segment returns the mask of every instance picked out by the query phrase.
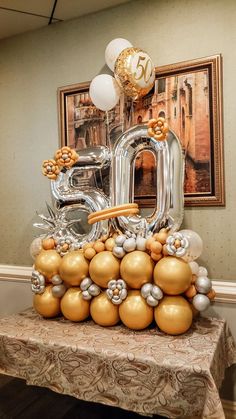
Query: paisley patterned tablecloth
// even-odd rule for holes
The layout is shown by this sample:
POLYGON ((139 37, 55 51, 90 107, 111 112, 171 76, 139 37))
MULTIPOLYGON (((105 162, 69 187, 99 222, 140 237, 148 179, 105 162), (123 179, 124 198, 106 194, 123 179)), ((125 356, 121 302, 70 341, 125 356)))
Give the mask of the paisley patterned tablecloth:
POLYGON ((31 309, 21 313, 0 319, 0 373, 11 375, 25 379, 29 384, 47 387, 59 393, 68 394, 83 400, 104 403, 147 415, 157 414, 172 418, 225 418, 218 391, 224 376, 225 368, 236 362, 236 354, 233 340, 224 320, 209 318, 199 318, 185 335, 175 337, 166 335, 158 331, 155 327, 135 333, 120 325, 104 329, 90 321, 82 323, 72 323, 61 318, 50 320, 43 319, 31 309))

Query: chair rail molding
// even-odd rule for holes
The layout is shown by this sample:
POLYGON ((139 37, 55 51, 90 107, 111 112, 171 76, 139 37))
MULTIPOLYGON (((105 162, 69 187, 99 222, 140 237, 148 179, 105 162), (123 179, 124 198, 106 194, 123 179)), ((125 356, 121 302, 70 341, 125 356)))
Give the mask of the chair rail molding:
MULTIPOLYGON (((34 268, 27 266, 3 265, 0 264, 0 281, 21 282, 30 282, 31 278, 32 270, 34 268)), ((218 303, 236 303, 236 281, 212 280, 213 287, 216 292, 216 296, 215 301, 218 303)))
POLYGON ((1 265, 0 263, 0 281, 19 282, 29 283, 31 280, 31 276, 33 268, 31 267, 25 266, 5 265, 1 265))

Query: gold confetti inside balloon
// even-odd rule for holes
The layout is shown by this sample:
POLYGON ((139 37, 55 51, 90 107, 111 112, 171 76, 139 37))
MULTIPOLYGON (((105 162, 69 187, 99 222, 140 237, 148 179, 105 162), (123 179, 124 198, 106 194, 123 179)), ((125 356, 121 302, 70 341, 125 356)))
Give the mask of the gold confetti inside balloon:
POLYGON ((92 300, 90 308, 90 312, 91 316, 95 323, 96 323, 102 326, 111 326, 116 325, 119 321, 120 320, 119 315, 119 310, 118 306, 113 304, 108 298, 105 292, 103 292, 96 297, 92 300))
POLYGON ((182 293, 186 291, 190 286, 192 277, 192 273, 188 263, 177 257, 168 256, 161 259, 156 265, 154 271, 154 280, 155 284, 161 288, 164 293, 171 295, 177 295, 182 293))
POLYGON ((121 276, 126 282, 129 287, 135 289, 139 289, 147 282, 151 282, 153 273, 154 263, 151 258, 148 254, 142 251, 134 251, 127 254, 122 260, 120 267, 121 276))
POLYGON ((154 65, 151 59, 147 53, 138 48, 130 47, 132 48, 127 48, 122 51, 116 60, 114 72, 116 80, 127 96, 132 98, 136 100, 137 99, 147 94, 152 88, 154 84, 155 78, 155 70, 154 65))
POLYGON ((118 259, 109 251, 102 251, 95 255, 91 261, 89 267, 89 273, 92 280, 99 286, 103 288, 107 288, 108 282, 112 279, 118 279, 120 275, 120 263, 118 259))
POLYGON ((61 311, 65 318, 72 321, 77 322, 85 320, 89 315, 90 311, 90 301, 86 300, 83 299, 82 292, 80 288, 78 287, 73 287, 68 289, 64 295, 61 300, 61 311))
POLYGON ((192 323, 193 313, 190 305, 184 297, 180 296, 165 296, 163 299, 155 309, 154 313, 156 322, 159 328, 164 332, 171 335, 178 335, 186 332, 190 327, 192 323))
POLYGON ((57 252, 56 250, 42 250, 35 260, 35 270, 37 270, 42 274, 49 280, 55 275, 58 274, 60 265, 62 260, 60 256, 57 252))
POLYGON ((139 330, 144 329, 149 326, 153 319, 153 308, 148 305, 145 300, 141 295, 140 291, 134 290, 130 290, 127 297, 122 303, 119 307, 119 314, 122 322, 129 328, 135 330, 139 330))
POLYGON ((33 305, 36 311, 41 315, 46 318, 50 318, 58 316, 60 313, 60 298, 54 297, 52 293, 52 285, 50 285, 45 288, 45 290, 43 294, 35 294, 33 300, 33 305))
POLYGON ((59 273, 61 277, 65 282, 67 285, 74 286, 78 286, 83 279, 88 276, 89 267, 89 263, 84 256, 82 251, 72 251, 68 253, 62 258, 62 261, 59 269, 59 273))

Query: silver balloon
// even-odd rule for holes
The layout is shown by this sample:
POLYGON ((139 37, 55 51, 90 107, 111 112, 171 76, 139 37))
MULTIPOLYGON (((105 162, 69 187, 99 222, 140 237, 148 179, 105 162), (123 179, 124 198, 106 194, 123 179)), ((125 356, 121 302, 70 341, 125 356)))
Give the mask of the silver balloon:
POLYGON ((200 276, 196 279, 195 286, 196 288, 199 293, 206 294, 210 291, 212 287, 212 283, 210 279, 207 277, 200 276))
POLYGON ((71 169, 61 172, 56 180, 51 182, 51 189, 54 200, 55 199, 59 216, 62 221, 58 236, 64 237, 66 234, 70 234, 81 247, 86 242, 95 240, 108 233, 109 222, 106 220, 90 225, 87 222, 87 216, 92 212, 99 211, 109 206, 109 199, 102 189, 104 181, 103 173, 106 168, 108 177, 111 158, 109 149, 103 145, 97 147, 92 147, 80 150, 77 150, 79 155, 79 159, 71 169))
POLYGON ((59 298, 63 297, 63 296, 65 293, 67 289, 64 284, 60 284, 58 285, 54 285, 52 288, 52 292, 53 296, 59 298))
POLYGON ((117 222, 117 226, 120 231, 128 230, 134 233, 140 233, 144 235, 158 230, 163 226, 169 227, 174 231, 178 229, 181 224, 183 217, 183 194, 184 162, 183 155, 179 141, 171 130, 167 141, 159 142, 147 136, 147 125, 138 125, 127 130, 117 141, 113 149, 112 166, 112 179, 110 187, 110 191, 111 201, 114 206, 132 202, 134 201, 134 186, 135 160, 139 153, 143 151, 151 151, 154 155, 156 159, 156 177, 157 181, 156 192, 156 207, 153 214, 146 218, 140 216, 118 217, 117 222))
POLYGON ((205 295, 201 294, 194 295, 192 303, 195 308, 199 311, 204 311, 210 306, 210 302, 209 298, 205 295))
POLYGON ((83 149, 76 150, 79 155, 79 159, 71 169, 60 172, 56 180, 51 182, 51 189, 54 199, 61 205, 69 202, 73 202, 78 191, 94 190, 98 190, 98 188, 104 191, 104 185, 105 179, 103 175, 106 168, 107 170, 107 178, 109 175, 109 170, 111 159, 110 151, 104 146, 98 146, 96 147, 90 147, 83 149))

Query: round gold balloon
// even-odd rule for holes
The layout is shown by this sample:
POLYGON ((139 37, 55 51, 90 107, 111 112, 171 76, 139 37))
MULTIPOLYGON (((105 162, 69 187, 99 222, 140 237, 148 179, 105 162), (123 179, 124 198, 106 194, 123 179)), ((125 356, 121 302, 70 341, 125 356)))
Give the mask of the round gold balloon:
POLYGON ((60 313, 60 298, 57 298, 53 296, 52 291, 52 285, 50 285, 45 288, 45 290, 43 294, 35 294, 33 300, 33 305, 36 311, 41 315, 46 318, 50 318, 58 316, 60 313))
POLYGON ((90 301, 86 300, 83 299, 81 289, 78 287, 73 287, 68 289, 64 295, 61 300, 61 311, 65 318, 72 321, 77 322, 85 320, 89 315, 90 311, 90 301))
POLYGON ((136 330, 140 330, 145 328, 150 325, 153 320, 153 308, 148 305, 145 300, 141 295, 140 291, 134 290, 130 290, 127 297, 122 303, 119 307, 119 313, 121 320, 128 328, 136 330))
POLYGON ((62 258, 62 261, 59 269, 59 273, 61 277, 65 282, 67 285, 72 286, 78 286, 83 279, 88 276, 89 267, 89 263, 85 258, 82 252, 80 251, 72 251, 68 253, 62 258))
POLYGON ((90 263, 89 268, 89 273, 92 280, 99 286, 103 288, 107 288, 108 282, 112 279, 118 279, 120 275, 120 263, 118 259, 109 251, 102 251, 93 257, 90 263))
POLYGON ((165 296, 163 299, 155 309, 154 313, 156 322, 159 328, 164 332, 171 335, 178 335, 186 332, 190 327, 192 323, 193 313, 190 305, 184 297, 180 296, 165 296))
POLYGON ((42 274, 49 280, 55 275, 59 273, 59 267, 61 263, 62 259, 56 250, 42 250, 35 260, 35 270, 37 270, 42 274))
POLYGON ((191 269, 187 263, 181 259, 176 257, 169 256, 161 259, 156 265, 154 271, 154 280, 155 284, 161 288, 163 292, 169 295, 177 295, 182 293, 186 291, 189 287, 191 283, 192 275, 191 269))
POLYGON ((90 312, 91 316, 95 323, 96 323, 102 326, 111 326, 116 325, 119 321, 120 320, 119 315, 119 310, 118 306, 113 304, 107 297, 106 293, 104 291, 92 300, 90 308, 90 312))
POLYGON ((136 100, 137 99, 147 94, 152 88, 154 84, 155 78, 155 69, 153 63, 151 59, 147 53, 138 48, 131 47, 123 50, 118 57, 115 64, 114 73, 116 79, 118 83, 126 95, 136 100))
POLYGON ((148 282, 152 282, 152 277, 153 273, 154 263, 151 258, 148 254, 142 251, 134 251, 125 255, 125 257, 123 258, 120 266, 121 278, 124 279, 129 287, 135 289, 141 289, 142 285, 148 282))

